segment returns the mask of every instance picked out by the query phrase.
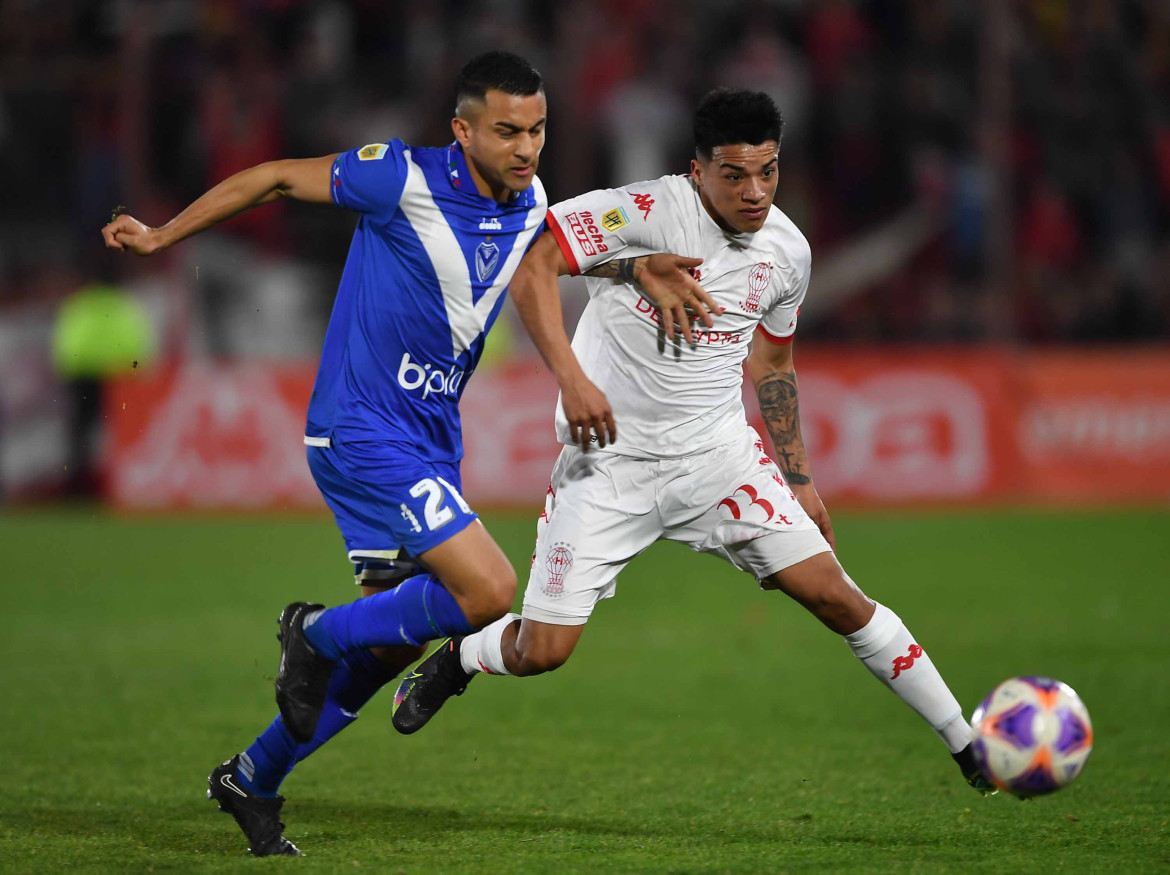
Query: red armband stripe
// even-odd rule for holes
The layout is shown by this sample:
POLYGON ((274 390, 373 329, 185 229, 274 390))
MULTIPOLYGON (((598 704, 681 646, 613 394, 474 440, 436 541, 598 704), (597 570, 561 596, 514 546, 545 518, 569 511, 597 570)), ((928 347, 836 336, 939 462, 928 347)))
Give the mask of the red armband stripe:
POLYGON ((546 222, 564 255, 569 266, 571 275, 576 276, 580 275, 580 271, 576 257, 568 241, 551 210, 546 213, 546 222))
POLYGON ((765 339, 773 344, 784 345, 791 343, 794 339, 794 334, 783 337, 771 334, 761 325, 757 325, 757 330, 763 334, 765 339))

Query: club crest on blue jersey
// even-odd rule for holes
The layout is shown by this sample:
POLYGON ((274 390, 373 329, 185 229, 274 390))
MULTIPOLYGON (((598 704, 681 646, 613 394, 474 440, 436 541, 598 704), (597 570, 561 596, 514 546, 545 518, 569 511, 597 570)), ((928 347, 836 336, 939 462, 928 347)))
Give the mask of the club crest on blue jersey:
POLYGON ((478 278, 480 282, 486 282, 494 273, 499 261, 500 251, 499 246, 492 242, 486 241, 478 245, 475 254, 475 264, 478 278))

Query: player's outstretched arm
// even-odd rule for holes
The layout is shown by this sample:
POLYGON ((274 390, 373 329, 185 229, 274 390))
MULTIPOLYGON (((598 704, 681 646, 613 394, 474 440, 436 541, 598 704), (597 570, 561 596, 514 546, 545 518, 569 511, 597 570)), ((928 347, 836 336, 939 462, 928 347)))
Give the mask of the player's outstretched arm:
POLYGON ((696 280, 692 271, 702 264, 702 259, 685 257, 669 253, 658 253, 654 255, 614 259, 584 272, 589 276, 613 278, 639 284, 663 316, 662 322, 667 339, 673 339, 675 330, 680 330, 688 343, 694 343, 691 322, 691 316, 697 316, 708 329, 714 326, 712 314, 719 315, 722 310, 696 280))
POLYGON ((604 394, 588 379, 576 358, 565 330, 557 277, 571 273, 569 266, 553 234, 546 233, 541 235, 522 260, 515 273, 509 288, 514 303, 526 330, 558 382, 572 440, 588 452, 591 432, 595 434, 600 448, 617 439, 617 432, 610 406, 604 394))
POLYGON ((746 363, 747 371, 757 391, 761 412, 776 451, 778 464, 788 484, 805 510, 817 525, 835 552, 835 540, 830 518, 814 486, 799 423, 798 392, 791 342, 780 344, 772 343, 761 337, 756 337, 746 363))
POLYGON ((279 160, 251 167, 226 179, 207 192, 162 227, 153 228, 127 214, 118 215, 101 230, 106 247, 143 256, 150 255, 250 208, 284 197, 310 202, 331 203, 331 171, 336 154, 319 158, 279 160))

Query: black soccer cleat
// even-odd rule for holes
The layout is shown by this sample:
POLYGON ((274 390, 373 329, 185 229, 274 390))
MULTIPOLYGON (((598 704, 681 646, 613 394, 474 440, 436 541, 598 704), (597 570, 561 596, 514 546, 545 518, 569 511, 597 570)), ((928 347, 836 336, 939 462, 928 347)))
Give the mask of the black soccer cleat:
POLYGON ((250 853, 256 856, 285 855, 296 856, 301 854, 300 850, 282 835, 284 825, 280 819, 281 808, 285 800, 284 796, 264 797, 250 793, 241 786, 237 778, 238 754, 213 770, 208 777, 208 798, 217 802, 221 810, 232 815, 248 840, 250 853))
POLYGON ((288 605, 280 615, 278 639, 281 645, 280 663, 275 683, 276 699, 282 717, 292 737, 299 743, 306 743, 312 740, 325 701, 330 677, 337 662, 317 655, 305 638, 303 624, 306 615, 324 608, 323 605, 297 602, 288 605))
POLYGON ((986 779, 976 762, 973 751, 973 746, 969 743, 962 751, 951 755, 959 766, 964 778, 970 786, 985 796, 989 796, 998 794, 998 788, 986 779))
POLYGON ((463 669, 460 658, 460 645, 462 637, 445 639, 430 656, 417 665, 413 671, 400 682, 395 695, 392 713, 392 722, 396 730, 403 734, 411 734, 422 728, 438 711, 451 695, 461 695, 474 675, 468 673, 463 669))

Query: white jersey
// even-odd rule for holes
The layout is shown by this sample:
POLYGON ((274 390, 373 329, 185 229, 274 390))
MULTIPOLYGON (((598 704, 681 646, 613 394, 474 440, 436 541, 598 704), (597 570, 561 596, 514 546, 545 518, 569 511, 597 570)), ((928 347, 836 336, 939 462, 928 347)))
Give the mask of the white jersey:
MULTIPOLYGON (((612 260, 663 252, 704 259, 697 272, 701 285, 726 312, 716 318, 714 329, 696 328, 694 345, 661 343, 661 318, 637 285, 606 278, 586 278, 590 299, 578 325, 571 345, 587 376, 607 395, 618 427, 618 440, 603 451, 643 458, 685 457, 738 439, 747 420, 742 401, 743 363, 757 329, 765 341, 790 343, 809 280, 812 253, 804 236, 784 213, 773 205, 761 231, 735 235, 720 228, 701 203, 698 190, 689 177, 673 175, 616 189, 594 191, 551 207, 547 221, 575 275, 612 260)), ((560 443, 572 443, 559 397, 555 424, 560 443)))

